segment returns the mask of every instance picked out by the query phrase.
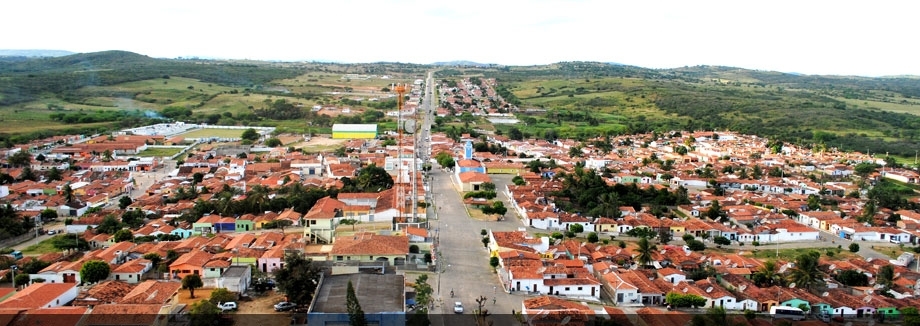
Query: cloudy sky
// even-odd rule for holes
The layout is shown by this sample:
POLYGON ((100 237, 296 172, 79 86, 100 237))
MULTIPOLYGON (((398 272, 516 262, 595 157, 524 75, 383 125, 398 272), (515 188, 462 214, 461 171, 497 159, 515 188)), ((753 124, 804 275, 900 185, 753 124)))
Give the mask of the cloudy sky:
POLYGON ((83 52, 126 50, 154 57, 197 57, 273 60, 312 60, 346 62, 394 61, 420 63, 460 60, 511 65, 535 65, 566 61, 591 61, 614 62, 651 68, 668 68, 697 65, 718 65, 796 73, 877 76, 911 74, 920 76, 916 36, 919 1, 726 0, 623 1, 609 0, 475 0, 453 1, 419 0, 252 1, 160 0, 154 1, 34 0, 4 2, 0 30, 0 49, 50 49, 83 52))

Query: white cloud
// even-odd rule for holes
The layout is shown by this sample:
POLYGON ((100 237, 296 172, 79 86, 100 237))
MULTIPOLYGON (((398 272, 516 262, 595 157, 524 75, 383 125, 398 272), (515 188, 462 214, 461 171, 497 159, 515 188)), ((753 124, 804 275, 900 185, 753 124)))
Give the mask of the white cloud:
POLYGON ((526 65, 579 60, 615 62, 653 68, 705 64, 817 74, 848 74, 869 75, 920 74, 911 51, 912 16, 920 5, 906 1, 861 2, 855 1, 620 1, 585 0, 581 1, 472 0, 451 2, 414 0, 394 1, 345 0, 341 1, 157 1, 77 1, 51 0, 5 3, 0 49, 60 49, 81 52, 120 49, 157 57, 189 56, 278 60, 331 60, 345 62, 397 61, 423 63, 457 60, 526 65))

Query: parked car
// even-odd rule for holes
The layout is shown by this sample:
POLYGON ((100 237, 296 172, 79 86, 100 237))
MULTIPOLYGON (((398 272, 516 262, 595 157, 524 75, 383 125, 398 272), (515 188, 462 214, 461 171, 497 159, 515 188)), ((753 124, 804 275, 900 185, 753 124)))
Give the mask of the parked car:
POLYGON ((235 311, 239 308, 236 302, 224 302, 222 303, 218 303, 217 307, 223 312, 231 311, 235 311))
POLYGON ((454 307, 454 312, 459 314, 464 312, 464 307, 463 307, 461 302, 455 302, 454 307))
POLYGON ((58 232, 55 230, 48 230, 47 233, 49 235, 54 235, 58 232))
POLYGON ((295 308, 296 306, 297 305, 291 302, 281 302, 274 305, 275 312, 276 311, 280 312, 283 311, 289 311, 295 308))

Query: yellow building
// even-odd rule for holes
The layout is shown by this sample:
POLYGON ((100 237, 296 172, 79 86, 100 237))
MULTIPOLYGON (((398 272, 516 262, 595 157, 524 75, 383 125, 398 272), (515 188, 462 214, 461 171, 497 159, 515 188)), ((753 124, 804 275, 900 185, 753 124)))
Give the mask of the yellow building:
POLYGON ((332 131, 333 139, 373 139, 377 137, 377 124, 333 124, 332 131))

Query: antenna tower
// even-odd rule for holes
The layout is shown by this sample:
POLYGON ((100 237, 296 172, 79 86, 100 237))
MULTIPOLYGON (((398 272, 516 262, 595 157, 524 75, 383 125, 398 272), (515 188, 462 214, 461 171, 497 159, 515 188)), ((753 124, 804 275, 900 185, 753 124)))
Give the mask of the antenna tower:
POLYGON ((403 134, 404 124, 403 117, 404 95, 407 90, 406 84, 397 84, 392 88, 397 94, 397 130, 398 134, 397 147, 397 159, 398 165, 397 172, 396 185, 398 212, 399 219, 402 219, 405 206, 405 198, 404 191, 402 188, 402 182, 406 180, 401 180, 403 169, 403 157, 402 153, 403 141, 403 134))

